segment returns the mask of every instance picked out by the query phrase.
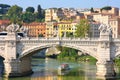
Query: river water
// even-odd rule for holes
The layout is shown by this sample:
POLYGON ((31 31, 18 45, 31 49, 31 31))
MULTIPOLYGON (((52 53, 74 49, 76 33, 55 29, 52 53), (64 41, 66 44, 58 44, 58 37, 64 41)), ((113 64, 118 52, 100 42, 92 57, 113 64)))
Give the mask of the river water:
MULTIPOLYGON (((107 80, 105 79, 97 79, 95 75, 96 75, 96 65, 91 63, 85 62, 87 63, 77 62, 73 62, 59 61, 55 59, 46 58, 46 59, 35 58, 33 59, 32 60, 32 65, 31 65, 34 72, 32 75, 27 76, 23 77, 9 78, 4 78, 0 79, 1 80, 107 80), (65 63, 69 64, 71 69, 68 74, 61 76, 62 75, 58 75, 58 66, 63 63, 65 63)), ((116 67, 117 73, 117 74, 119 73, 119 69, 117 68, 116 67)), ((117 79, 111 79, 114 80, 120 80, 119 78, 117 79)), ((119 77, 119 75, 116 76, 119 77)))

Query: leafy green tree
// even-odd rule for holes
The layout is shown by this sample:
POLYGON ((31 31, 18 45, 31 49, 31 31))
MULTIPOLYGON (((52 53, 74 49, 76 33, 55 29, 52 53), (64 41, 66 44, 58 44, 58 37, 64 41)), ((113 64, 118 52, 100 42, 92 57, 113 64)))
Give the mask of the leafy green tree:
POLYGON ((22 21, 26 23, 29 23, 35 21, 35 18, 33 13, 29 12, 26 12, 22 14, 21 17, 22 21))
POLYGON ((45 10, 42 9, 40 5, 38 5, 37 12, 36 14, 35 12, 36 17, 36 21, 39 22, 44 22, 45 21, 44 17, 45 19, 45 10))
POLYGON ((38 37, 44 37, 44 35, 43 34, 39 34, 38 37))
POLYGON ((0 4, 0 14, 6 14, 8 10, 10 7, 10 5, 4 4, 0 4))
POLYGON ((37 10, 38 12, 37 17, 38 19, 41 18, 42 14, 42 9, 40 5, 39 4, 37 10))
POLYGON ((8 15, 10 20, 11 20, 12 23, 20 23, 21 21, 21 16, 23 8, 20 7, 16 5, 13 6, 8 10, 7 15, 8 15))
POLYGON ((79 23, 79 24, 76 25, 77 29, 75 33, 76 33, 76 37, 81 37, 82 38, 86 37, 86 35, 90 34, 88 33, 89 31, 89 25, 90 27, 88 20, 86 19, 81 19, 79 23))
POLYGON ((71 32, 66 32, 66 37, 73 37, 73 33, 71 32))
POLYGON ((58 58, 63 59, 67 58, 69 60, 71 58, 76 59, 77 55, 78 56, 77 52, 78 54, 78 51, 74 49, 66 47, 57 46, 57 47, 61 52, 58 56, 58 58))
POLYGON ((90 10, 93 14, 94 10, 93 7, 92 6, 90 10))
POLYGON ((104 6, 106 7, 102 7, 101 10, 101 11, 104 10, 111 10, 112 9, 111 6, 104 6))
POLYGON ((35 10, 34 7, 28 7, 27 9, 26 7, 26 12, 29 12, 34 13, 35 10))

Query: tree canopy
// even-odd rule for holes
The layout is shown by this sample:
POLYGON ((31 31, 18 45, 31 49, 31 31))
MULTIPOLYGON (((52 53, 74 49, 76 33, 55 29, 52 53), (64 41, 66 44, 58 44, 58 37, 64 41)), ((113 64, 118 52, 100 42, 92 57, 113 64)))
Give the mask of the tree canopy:
POLYGON ((35 19, 34 14, 30 12, 26 12, 22 14, 21 17, 22 21, 26 23, 29 23, 34 21, 35 19))
POLYGON ((10 7, 10 5, 4 4, 0 4, 0 14, 6 14, 8 10, 10 7))
POLYGON ((111 10, 112 9, 111 6, 104 6, 106 7, 102 7, 101 10, 111 10))
POLYGON ((20 21, 23 8, 20 7, 16 5, 13 6, 9 9, 7 13, 9 17, 9 18, 11 21, 11 22, 15 23, 19 23, 19 21, 20 21))
POLYGON ((8 19, 13 23, 18 23, 27 22, 28 23, 36 21, 37 22, 44 22, 45 21, 44 17, 45 19, 45 13, 44 8, 43 10, 39 4, 38 7, 37 12, 36 13, 34 7, 28 7, 27 6, 26 11, 23 12, 23 8, 19 6, 15 5, 14 5, 10 7, 9 5, 5 4, 0 4, 0 14, 2 14, 0 17, 0 19, 8 19))
POLYGON ((76 37, 81 37, 82 38, 87 37, 87 36, 89 33, 88 34, 89 30, 89 26, 90 26, 87 19, 81 19, 79 23, 79 24, 76 25, 77 29, 75 33, 76 33, 76 37))
POLYGON ((26 12, 29 12, 34 13, 35 10, 34 7, 28 7, 27 9, 26 7, 26 12))
POLYGON ((90 10, 92 12, 94 12, 94 10, 92 6, 90 10))

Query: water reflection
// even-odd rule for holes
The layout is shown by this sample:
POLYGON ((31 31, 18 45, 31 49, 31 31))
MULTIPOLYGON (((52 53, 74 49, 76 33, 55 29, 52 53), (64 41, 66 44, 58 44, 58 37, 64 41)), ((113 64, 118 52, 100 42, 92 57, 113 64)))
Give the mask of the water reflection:
MULTIPOLYGON (((34 73, 32 75, 24 77, 10 78, 4 78, 3 80, 120 80, 119 78, 117 79, 104 79, 106 78, 101 79, 97 79, 96 76, 96 65, 94 64, 85 63, 69 62, 59 61, 52 59, 47 59, 47 61, 44 59, 33 59, 32 66, 34 73), (63 76, 59 76, 57 73, 58 66, 63 63, 68 63, 72 69, 70 70, 69 74, 63 76)), ((120 70, 119 68, 118 71, 120 70)), ((118 74, 117 76, 119 76, 118 74)), ((0 79, 1 80, 3 79, 0 79)))

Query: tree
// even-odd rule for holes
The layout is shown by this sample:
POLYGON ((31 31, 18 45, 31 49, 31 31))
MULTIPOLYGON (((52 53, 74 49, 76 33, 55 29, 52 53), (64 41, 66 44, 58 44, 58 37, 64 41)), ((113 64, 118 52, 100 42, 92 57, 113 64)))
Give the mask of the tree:
POLYGON ((112 9, 111 6, 104 6, 106 7, 102 7, 101 10, 101 11, 104 10, 111 10, 112 9))
POLYGON ((6 14, 8 10, 10 7, 10 5, 4 4, 0 4, 0 14, 6 14))
POLYGON ((22 21, 26 23, 29 23, 35 21, 35 18, 33 13, 29 12, 26 12, 22 14, 21 17, 22 21))
POLYGON ((44 37, 44 35, 43 34, 39 34, 38 37, 44 37))
POLYGON ((42 9, 40 5, 38 5, 37 12, 38 13, 35 13, 36 20, 34 21, 39 22, 44 22, 45 21, 44 17, 45 19, 45 10, 42 9))
POLYGON ((28 7, 27 9, 26 7, 26 12, 29 12, 34 13, 35 10, 34 7, 28 7))
POLYGON ((93 14, 94 10, 93 7, 92 6, 90 10, 93 14))
POLYGON ((73 37, 73 33, 71 32, 66 32, 66 37, 73 37))
POLYGON ((12 21, 10 22, 16 23, 20 23, 21 19, 22 10, 24 10, 22 8, 16 5, 13 6, 8 10, 7 15, 8 15, 10 20, 12 21))
POLYGON ((40 5, 39 4, 37 9, 38 13, 37 17, 38 19, 41 18, 42 13, 42 9, 40 5))
POLYGON ((90 26, 87 19, 81 19, 79 23, 79 24, 76 25, 77 29, 75 33, 76 33, 76 37, 82 37, 80 38, 86 37, 87 33, 88 35, 89 30, 89 26, 90 26))

